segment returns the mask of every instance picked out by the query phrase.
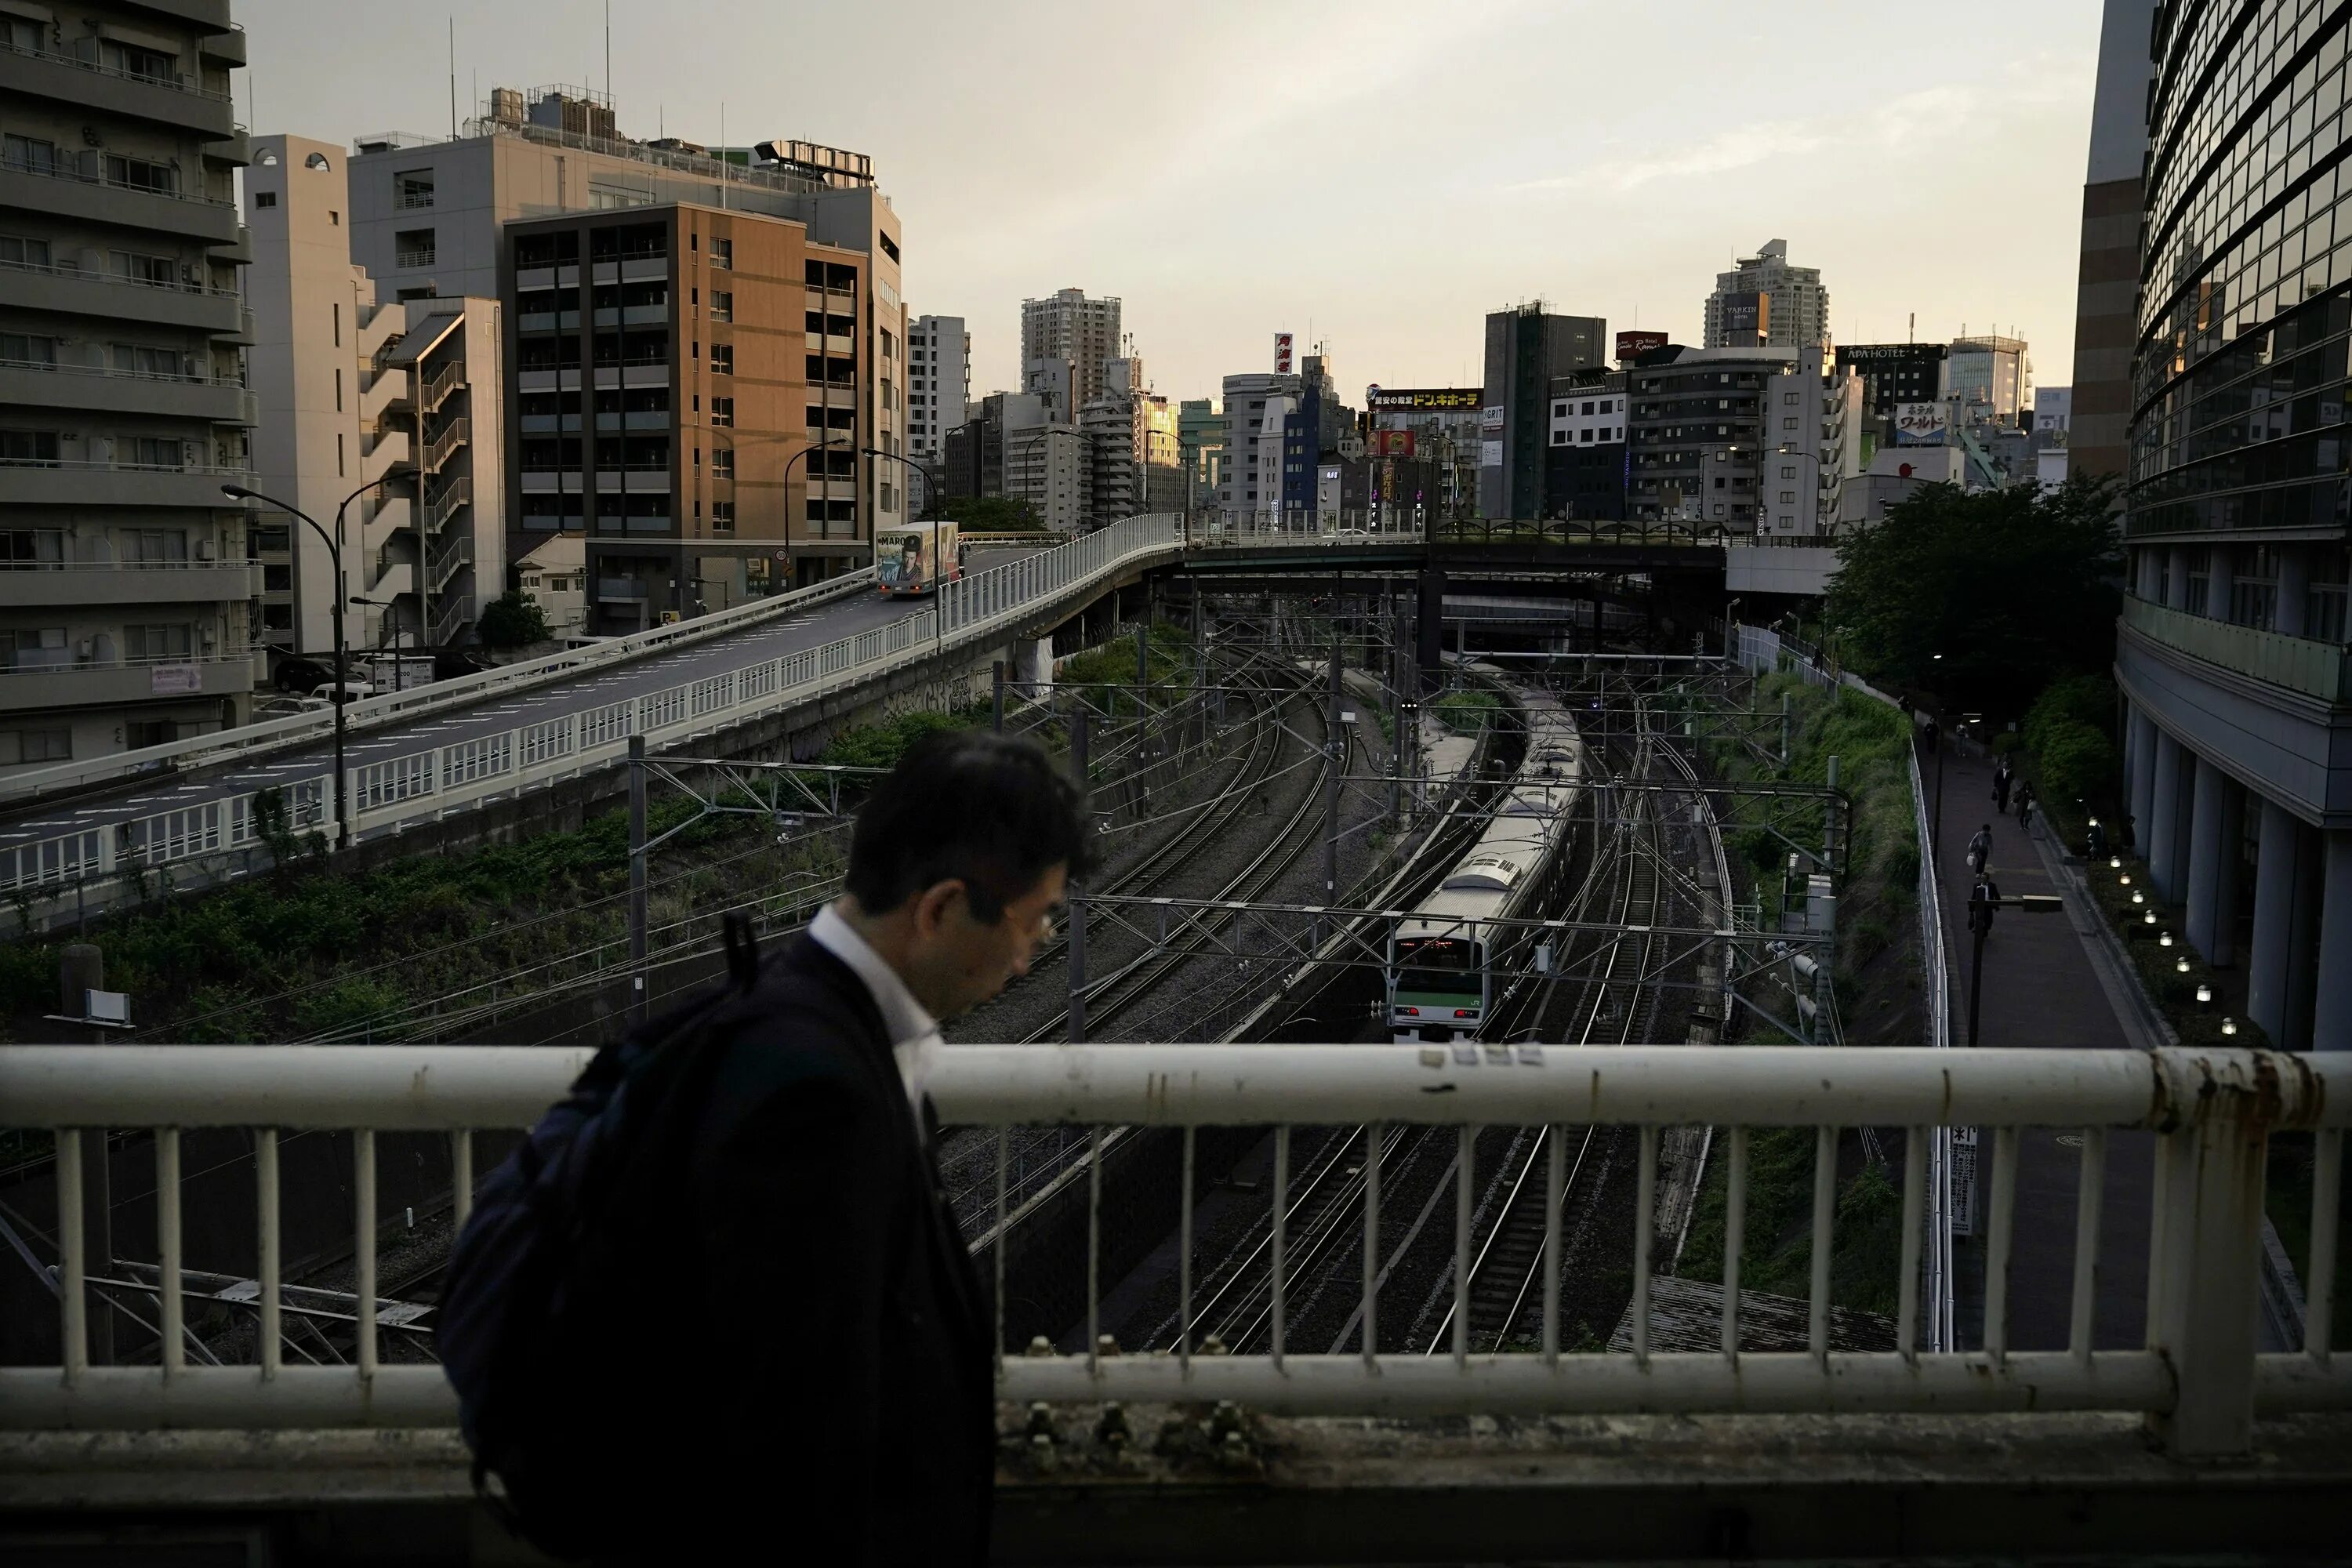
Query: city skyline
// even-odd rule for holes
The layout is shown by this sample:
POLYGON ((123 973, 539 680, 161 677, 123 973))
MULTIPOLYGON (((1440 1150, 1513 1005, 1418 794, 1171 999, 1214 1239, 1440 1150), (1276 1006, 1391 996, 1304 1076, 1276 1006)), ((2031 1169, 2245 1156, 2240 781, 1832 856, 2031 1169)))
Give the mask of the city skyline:
MULTIPOLYGON (((972 325, 974 392, 1020 385, 1019 302, 1067 286, 1120 298, 1150 380, 1170 397, 1213 395, 1223 374, 1270 367, 1274 332, 1328 344, 1351 401, 1365 384, 1472 384, 1485 312, 1528 298, 1696 343, 1713 276, 1772 237, 1787 237, 1793 263, 1822 268, 1837 342, 1903 341, 1915 311, 1920 341, 2012 328, 2035 346, 2038 382, 2070 379, 2079 214, 2099 12, 2072 4, 2038 16, 2032 50, 1942 58, 1933 83, 1884 70, 1884 12, 1832 4, 1795 39, 1708 23, 1712 4, 1626 16, 1591 7, 1489 6, 1434 37, 1402 6, 1357 6, 1339 28, 1328 14, 1195 7, 1175 32, 1140 16, 1106 18, 1055 4, 986 14, 902 3, 874 29, 894 46, 790 79, 795 100, 781 103, 759 60, 788 52, 806 8, 620 4, 612 6, 611 84, 623 132, 721 142, 737 145, 789 135, 866 152, 908 233, 906 297, 914 310, 961 315, 972 325), (1592 59, 1644 63, 1561 94, 1558 72, 1592 59), (1674 83, 1748 79, 1814 89, 1699 94, 1674 83), (1051 76, 1055 94, 1021 94, 1018 82, 1051 76)), ((331 10, 256 0, 239 11, 254 44, 238 105, 253 130, 341 141, 387 129, 446 135, 452 89, 446 30, 425 26, 372 39, 367 70, 337 70, 348 37, 331 10)), ((457 20, 455 99, 461 120, 493 86, 606 85, 603 0, 530 0, 457 20)))

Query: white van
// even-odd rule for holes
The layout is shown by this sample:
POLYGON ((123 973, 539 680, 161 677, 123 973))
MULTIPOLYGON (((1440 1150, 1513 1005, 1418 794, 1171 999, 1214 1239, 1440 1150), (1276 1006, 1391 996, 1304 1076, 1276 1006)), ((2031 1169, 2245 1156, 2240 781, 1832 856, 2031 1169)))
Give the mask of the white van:
MULTIPOLYGON (((355 680, 344 683, 342 695, 340 700, 346 702, 360 700, 376 695, 376 688, 370 682, 355 680)), ((312 698, 331 704, 337 700, 336 683, 331 681, 318 685, 310 694, 312 698)))

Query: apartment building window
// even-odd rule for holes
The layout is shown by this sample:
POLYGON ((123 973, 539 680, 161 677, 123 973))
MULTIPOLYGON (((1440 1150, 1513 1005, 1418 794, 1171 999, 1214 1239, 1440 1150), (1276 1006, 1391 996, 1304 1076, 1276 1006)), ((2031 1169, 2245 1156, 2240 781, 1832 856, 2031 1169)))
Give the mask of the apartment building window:
POLYGON ((117 466, 131 468, 176 470, 186 467, 185 445, 176 437, 117 437, 115 443, 117 466))
POLYGON ((55 366, 57 338, 46 335, 0 332, 0 361, 21 365, 55 366))
POLYGON ((0 15, 0 45, 17 51, 36 54, 44 52, 42 42, 44 29, 41 24, 26 18, 0 15))
POLYGON ((54 142, 9 133, 0 136, 0 159, 7 167, 37 174, 54 174, 56 171, 56 149, 54 142))
POLYGON ((262 191, 254 194, 254 204, 257 209, 273 208, 278 205, 278 195, 273 192, 262 191))
POLYGON ((55 467, 59 461, 61 436, 58 431, 0 430, 0 466, 36 467, 55 467))
POLYGON ((728 501, 712 501, 710 510, 711 534, 721 537, 731 536, 735 533, 735 502, 728 501))
POLYGON ((32 570, 60 563, 64 557, 64 531, 59 530, 12 529, 0 531, 0 570, 32 570))
POLYGON ((735 460, 736 455, 732 449, 715 449, 711 454, 711 470, 714 478, 732 480, 736 475, 735 460))
POLYGON ((714 343, 710 349, 710 368, 713 374, 732 375, 733 372, 732 344, 714 343))
POLYGON ((713 237, 710 251, 710 266, 716 269, 732 269, 732 238, 713 237))
POLYGON ((152 345, 118 342, 110 345, 111 364, 115 374, 153 379, 194 379, 180 352, 174 349, 152 345))
POLYGON ((177 85, 177 56, 154 49, 107 39, 102 46, 102 61, 110 68, 126 76, 177 85))
POLYGON ((123 188, 165 195, 177 195, 179 173, 172 164, 123 155, 109 154, 105 157, 106 183, 123 188))
POLYGON ((5 654, 9 668, 57 668, 71 665, 74 657, 64 626, 35 628, 19 628, 11 633, 0 634, 0 654, 5 654))
POLYGON ((116 250, 110 253, 114 275, 122 280, 148 285, 171 286, 176 281, 178 265, 175 257, 116 250))
POLYGON ((2310 546, 2303 636, 2315 640, 2339 644, 2347 640, 2347 596, 2352 596, 2352 550, 2340 543, 2310 546))
POLYGON ((399 231, 395 233, 395 266, 404 268, 429 267, 436 264, 436 231, 431 228, 399 231))
POLYGON ((0 235, 0 265, 36 269, 47 269, 51 264, 51 247, 47 239, 0 235))
POLYGON ((68 727, 50 727, 0 732, 0 763, 24 763, 71 761, 71 730, 68 727))
POLYGON ((1796 492, 1790 490, 1784 490, 1780 493, 1780 502, 1783 505, 1793 505, 1796 500, 1796 492))
POLYGON ((397 173, 394 176, 396 207, 402 209, 429 208, 435 205, 436 189, 436 175, 433 170, 397 173))
POLYGON ((730 321, 734 319, 732 311, 732 291, 714 289, 710 308, 709 319, 714 321, 730 321))
POLYGON ((125 534, 126 556, 129 561, 144 564, 184 564, 188 559, 187 535, 184 530, 136 530, 125 534))
POLYGON ((166 660, 189 658, 193 645, 191 627, 186 623, 126 626, 124 643, 126 658, 134 660, 166 660))
POLYGON ((714 396, 711 400, 709 422, 713 426, 728 427, 735 425, 735 401, 733 397, 719 397, 714 396))

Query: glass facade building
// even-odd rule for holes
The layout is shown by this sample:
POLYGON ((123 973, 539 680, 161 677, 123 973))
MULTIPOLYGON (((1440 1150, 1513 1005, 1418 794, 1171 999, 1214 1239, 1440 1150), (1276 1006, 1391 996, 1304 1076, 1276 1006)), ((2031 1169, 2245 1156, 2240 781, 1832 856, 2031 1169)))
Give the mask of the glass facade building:
POLYGON ((2346 659, 2347 527, 2352 516, 2352 430, 2346 427, 2347 342, 2352 337, 2352 121, 2347 119, 2352 0, 2108 0, 2106 25, 2119 38, 2144 37, 2145 105, 2145 169, 2125 521, 2126 595, 2115 669, 2125 702, 2127 802, 2151 880, 2201 954, 2243 977, 2243 1007, 2275 1045, 2352 1047, 2352 768, 2339 738, 2352 729, 2352 679, 2346 659))

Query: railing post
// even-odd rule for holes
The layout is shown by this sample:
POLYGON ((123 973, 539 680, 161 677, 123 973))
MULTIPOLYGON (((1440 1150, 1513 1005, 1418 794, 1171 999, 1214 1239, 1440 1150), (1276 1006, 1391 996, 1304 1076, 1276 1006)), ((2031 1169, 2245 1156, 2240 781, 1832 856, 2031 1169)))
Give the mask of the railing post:
POLYGON ((2292 1102, 2303 1080, 2293 1072, 2258 1072, 2254 1052, 2227 1056, 2169 1049, 2155 1052, 2160 1085, 2174 1114, 2187 1122, 2163 1134, 2157 1167, 2154 1224, 2161 1237, 2148 1307, 2153 1345, 2171 1369, 2176 1392, 2171 1410, 2153 1415, 2150 1425, 2170 1454, 2183 1458, 2243 1455, 2251 1449, 2264 1160, 2270 1119, 2292 1117, 2298 1107, 2277 1103, 2282 1090, 2292 1102))
POLYGON ((650 1013, 649 978, 646 971, 648 946, 646 750, 645 737, 641 731, 628 736, 629 795, 629 898, 630 960, 632 984, 631 1008, 633 1022, 643 1024, 650 1013))

